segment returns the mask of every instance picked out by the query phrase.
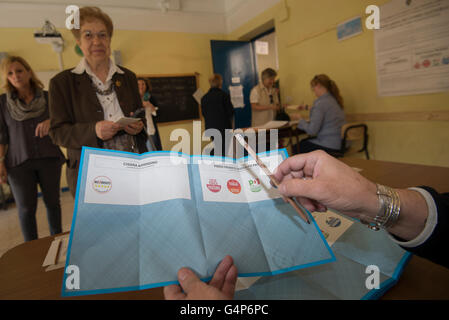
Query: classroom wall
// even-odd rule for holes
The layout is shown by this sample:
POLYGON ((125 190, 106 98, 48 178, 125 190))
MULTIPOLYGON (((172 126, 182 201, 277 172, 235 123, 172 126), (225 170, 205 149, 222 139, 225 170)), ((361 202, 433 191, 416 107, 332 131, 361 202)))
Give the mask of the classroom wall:
MULTIPOLYGON (((339 87, 345 100, 345 110, 346 114, 375 113, 402 113, 424 111, 449 111, 449 92, 397 97, 378 97, 373 32, 364 28, 363 34, 338 43, 335 29, 325 32, 332 26, 359 15, 366 18, 365 9, 370 4, 380 5, 388 1, 382 0, 347 0, 343 1, 327 0, 314 1, 298 0, 284 0, 232 32, 226 38, 230 40, 243 39, 255 29, 271 20, 274 20, 278 45, 281 91, 282 98, 293 97, 292 103, 304 102, 311 104, 315 98, 310 89, 310 81, 316 74, 325 73, 335 80, 339 87), (302 39, 306 40, 293 44, 302 39)), ((368 121, 370 139, 369 150, 372 158, 379 160, 442 166, 449 167, 449 123, 445 121, 368 121)))
MULTIPOLYGON (((164 32, 137 31, 115 30, 111 46, 111 50, 121 50, 123 66, 138 74, 172 74, 199 73, 199 84, 203 91, 207 92, 209 88, 208 78, 212 73, 212 62, 210 46, 210 40, 223 40, 225 35, 215 34, 204 34, 164 32)), ((24 57, 30 64, 35 71, 58 70, 59 66, 57 54, 53 50, 50 45, 37 43, 33 37, 34 29, 28 28, 0 28, 0 52, 4 51, 11 55, 18 55, 24 57)), ((192 151, 193 141, 193 129, 192 120, 183 123, 169 124, 160 124, 159 127, 163 148, 168 151, 179 141, 170 141, 170 134, 172 130, 180 128, 188 131, 191 138, 190 144, 192 151)), ((70 31, 63 29, 59 29, 66 43, 63 55, 64 69, 75 67, 81 58, 74 51, 75 41, 70 31)), ((66 186, 65 169, 62 179, 62 186, 66 186)), ((201 143, 204 147, 207 142, 201 143)), ((204 122, 202 126, 204 131, 204 122)))

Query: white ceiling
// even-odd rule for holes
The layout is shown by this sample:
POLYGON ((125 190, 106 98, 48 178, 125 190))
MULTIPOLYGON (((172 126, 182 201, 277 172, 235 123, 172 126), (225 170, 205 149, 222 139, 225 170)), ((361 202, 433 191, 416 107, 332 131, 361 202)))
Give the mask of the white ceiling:
POLYGON ((100 7, 112 17, 116 29, 160 31, 206 33, 230 33, 257 15, 274 5, 281 0, 93 0, 89 1, 79 0, 0 0, 0 27, 32 27, 37 28, 42 26, 45 19, 48 19, 59 28, 64 28, 66 16, 65 11, 66 6, 75 4, 81 7, 87 5, 100 7), (166 2, 168 10, 164 12, 161 8, 161 2, 166 2))

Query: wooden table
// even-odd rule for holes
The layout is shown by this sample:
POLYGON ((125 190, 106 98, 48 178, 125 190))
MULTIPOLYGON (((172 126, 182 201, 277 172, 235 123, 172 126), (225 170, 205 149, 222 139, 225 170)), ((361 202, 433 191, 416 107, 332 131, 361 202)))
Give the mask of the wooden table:
MULTIPOLYGON (((44 259, 54 237, 47 237, 41 239, 22 244, 6 252, 0 259, 0 299, 61 299, 61 290, 63 275, 63 269, 46 272, 42 265, 44 259)), ((361 174, 376 182, 393 187, 406 187, 424 185, 433 186, 438 192, 449 192, 449 168, 445 168, 394 163, 371 160, 355 159, 341 159, 350 166, 363 169, 361 174)), ((414 256, 406 267, 398 283, 385 294, 382 299, 449 299, 449 270, 424 259, 414 256)), ((63 299, 163 299, 163 288, 157 288, 147 290, 66 298, 63 299)))

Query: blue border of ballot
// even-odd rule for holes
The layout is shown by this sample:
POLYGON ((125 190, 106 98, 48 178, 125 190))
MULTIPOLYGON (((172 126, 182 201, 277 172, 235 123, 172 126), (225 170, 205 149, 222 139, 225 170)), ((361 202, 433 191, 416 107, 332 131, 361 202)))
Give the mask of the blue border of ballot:
MULTIPOLYGON (((83 191, 83 183, 86 184, 87 162, 86 155, 93 153, 105 154, 113 156, 120 155, 135 159, 142 159, 149 155, 154 156, 173 155, 190 159, 189 163, 193 163, 197 158, 219 161, 244 161, 250 158, 249 156, 237 160, 223 157, 191 156, 178 152, 162 151, 150 152, 142 154, 138 154, 120 151, 100 149, 84 147, 82 149, 75 201, 74 213, 73 218, 67 253, 66 265, 64 271, 70 265, 70 261, 74 239, 79 231, 77 232, 76 227, 78 216, 79 206, 81 202, 83 191)), ((272 276, 293 271, 334 262, 336 258, 311 214, 307 212, 311 220, 317 236, 315 243, 320 239, 321 256, 318 253, 316 258, 309 258, 314 262, 300 264, 289 267, 276 270, 271 270, 268 272, 257 272, 239 273, 239 277, 272 276)), ((62 288, 62 296, 75 296, 141 290, 164 286, 172 284, 180 284, 177 280, 145 284, 88 290, 68 290, 65 286, 68 274, 64 273, 62 288)), ((288 157, 286 149, 267 151, 258 155, 262 157, 277 154, 281 155, 284 159, 288 157)), ((212 278, 213 270, 208 271, 208 277, 202 277, 201 281, 208 281, 212 278)), ((271 202, 275 200, 264 200, 263 202, 271 202)), ((195 192, 191 189, 192 194, 195 192)), ((192 185, 192 177, 190 179, 192 185)), ((282 199, 276 199, 282 201, 282 199)))

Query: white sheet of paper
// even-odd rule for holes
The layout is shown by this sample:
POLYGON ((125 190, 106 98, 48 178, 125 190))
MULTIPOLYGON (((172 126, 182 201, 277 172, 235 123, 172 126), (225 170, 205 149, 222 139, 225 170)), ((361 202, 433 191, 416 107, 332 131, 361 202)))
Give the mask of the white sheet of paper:
POLYGON ((197 104, 201 104, 201 100, 204 95, 204 93, 201 88, 198 88, 193 94, 194 99, 199 103, 197 104))
POLYGON ((277 129, 281 127, 282 127, 288 123, 290 122, 288 121, 269 121, 269 122, 264 124, 264 125, 259 126, 256 128, 263 129, 277 129))
POLYGON ((141 120, 140 118, 133 118, 127 117, 123 117, 118 120, 114 122, 117 124, 119 124, 124 126, 135 123, 141 120))
MULTIPOLYGON (((250 160, 242 163, 222 162, 199 163, 199 170, 202 183, 203 197, 203 201, 209 202, 251 203, 264 200, 280 198, 281 196, 277 190, 271 186, 269 178, 257 164, 255 160, 250 160)), ((281 155, 272 155, 274 156, 262 157, 260 158, 270 171, 273 173, 282 161, 281 155)))
POLYGON ((127 159, 124 161, 122 157, 93 155, 89 158, 87 179, 89 187, 85 191, 85 202, 90 203, 128 205, 140 205, 173 199, 191 199, 187 162, 184 158, 178 159, 183 162, 175 166, 173 165, 169 156, 154 157, 150 159, 136 160, 138 159, 127 159), (160 181, 158 184, 147 184, 148 180, 160 181))
POLYGON ((449 91, 449 52, 448 48, 449 38, 449 30, 448 26, 449 16, 449 0, 423 0, 417 1, 391 0, 380 7, 380 30, 374 30, 374 37, 377 73, 377 85, 379 97, 423 94, 449 91))
POLYGON ((299 109, 297 108, 301 105, 289 105, 285 108, 288 110, 295 110, 295 111, 299 109))
POLYGON ((243 86, 241 85, 237 86, 229 86, 229 90, 232 104, 233 104, 234 108, 244 108, 245 104, 244 103, 243 86))
POLYGON ((234 84, 239 84, 241 80, 240 81, 240 77, 232 77, 231 81, 233 85, 234 84))
POLYGON ((62 239, 56 239, 58 240, 53 240, 48 251, 46 256, 42 265, 44 267, 56 264, 57 259, 57 255, 61 240, 62 239))

